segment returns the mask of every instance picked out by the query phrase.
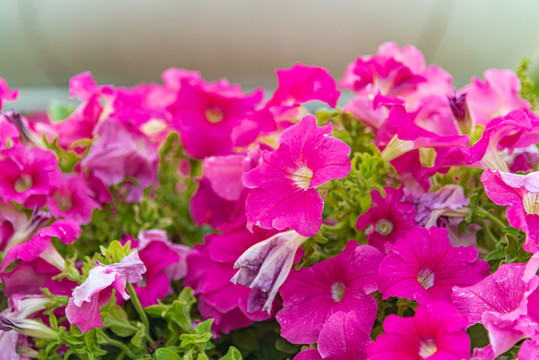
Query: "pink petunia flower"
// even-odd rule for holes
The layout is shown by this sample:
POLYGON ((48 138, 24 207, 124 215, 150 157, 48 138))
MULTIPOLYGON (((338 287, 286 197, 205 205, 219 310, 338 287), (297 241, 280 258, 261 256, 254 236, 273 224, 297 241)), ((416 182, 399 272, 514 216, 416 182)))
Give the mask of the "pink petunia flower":
POLYGON ((283 308, 276 316, 277 320, 281 326, 281 335, 290 342, 300 344, 308 344, 316 342, 324 326, 332 314, 341 311, 347 312, 354 311, 360 328, 367 332, 371 330, 376 316, 377 308, 377 303, 374 297, 370 294, 377 289, 375 278, 379 264, 383 256, 381 252, 375 248, 367 245, 361 246, 355 241, 350 241, 347 246, 339 255, 298 271, 292 271, 280 290, 283 300, 283 308))
POLYGON ((294 231, 287 231, 289 232, 278 233, 263 241, 256 243, 244 252, 235 262, 234 268, 239 270, 230 281, 236 284, 247 286, 253 290, 249 297, 247 311, 252 312, 262 308, 262 310, 271 313, 273 303, 278 291, 280 287, 285 281, 290 271, 300 247, 307 239, 294 231))
POLYGON ((12 200, 24 204, 28 207, 42 206, 46 203, 46 198, 55 184, 59 181, 61 172, 58 167, 58 161, 54 153, 50 151, 37 148, 30 148, 20 144, 16 144, 12 147, 1 151, 0 158, 0 195, 6 203, 12 200))
POLYGON ((497 117, 504 116, 514 109, 529 109, 529 103, 525 100, 519 97, 520 85, 520 80, 513 71, 507 70, 490 69, 484 72, 484 82, 474 77, 471 83, 459 90, 458 94, 466 94, 470 109, 477 124, 487 125, 490 120, 497 117))
POLYGON ((8 85, 5 79, 1 77, 0 78, 0 111, 2 108, 2 102, 5 101, 13 101, 17 98, 18 94, 18 90, 11 90, 8 85))
POLYGON ((147 270, 138 255, 137 250, 135 250, 118 263, 110 265, 99 265, 91 269, 86 280, 82 284, 75 288, 66 308, 66 316, 69 323, 77 325, 84 334, 89 330, 96 327, 104 327, 101 319, 100 308, 109 302, 114 290, 120 296, 126 301, 130 297, 126 289, 126 282, 133 283, 142 280, 142 274, 147 270))
POLYGON ((384 252, 390 251, 385 245, 389 243, 393 243, 397 240, 404 237, 408 231, 418 226, 414 219, 416 216, 414 205, 403 198, 403 190, 390 187, 383 187, 386 194, 385 198, 376 190, 371 191, 371 195, 373 206, 364 214, 357 219, 356 226, 357 230, 362 230, 366 228, 365 234, 369 244, 384 252))
POLYGON ((468 320, 469 325, 476 323, 482 323, 487 331, 494 356, 498 356, 508 350, 520 340, 526 337, 535 337, 539 335, 539 313, 538 309, 539 303, 539 278, 536 274, 539 267, 539 255, 535 254, 526 264, 515 263, 509 264, 502 264, 497 271, 473 286, 465 287, 455 287, 452 296, 453 303, 468 320))
POLYGON ((378 336, 372 345, 368 346, 368 360, 388 360, 392 359, 413 360, 431 359, 448 360, 457 360, 470 359, 470 340, 465 330, 466 326, 466 319, 460 315, 456 309, 447 303, 434 302, 426 306, 418 305, 414 317, 401 318, 393 314, 388 316, 383 325, 385 332, 378 336))
POLYGON ((282 230, 290 227, 303 236, 311 236, 317 233, 322 222, 323 199, 315 188, 334 178, 345 178, 351 169, 351 163, 348 157, 350 149, 344 142, 328 136, 332 130, 331 124, 321 127, 316 126, 316 121, 313 115, 308 115, 299 123, 285 130, 278 139, 280 145, 278 149, 270 153, 263 154, 263 163, 243 175, 243 182, 245 186, 251 189, 246 201, 246 210, 247 220, 263 228, 282 230))
POLYGON ((172 117, 172 124, 180 133, 183 145, 187 153, 192 157, 201 159, 208 156, 217 155, 226 155, 232 153, 235 145, 233 137, 233 132, 243 125, 246 120, 253 114, 263 97, 263 93, 260 88, 249 94, 244 94, 238 85, 230 85, 226 79, 213 83, 206 83, 200 78, 186 77, 181 80, 176 100, 167 108, 172 117))
POLYGON ((137 183, 129 185, 125 200, 129 202, 137 202, 142 195, 143 189, 157 182, 157 171, 159 156, 155 145, 148 138, 132 125, 111 118, 107 118, 98 124, 93 133, 99 136, 98 140, 92 145, 88 154, 81 162, 82 166, 89 169, 93 175, 109 186, 119 184, 128 177, 135 179, 137 183))
POLYGON ((494 172, 487 168, 480 178, 485 187, 485 191, 491 200, 498 205, 507 207, 506 213, 508 222, 514 227, 520 229, 526 233, 526 240, 523 246, 524 250, 535 253, 539 250, 539 172, 535 172, 525 175, 506 173, 508 172, 494 172))
POLYGON ((418 228, 410 231, 405 237, 388 246, 393 252, 387 255, 381 263, 377 278, 379 290, 383 295, 383 300, 392 296, 403 297, 418 301, 421 305, 434 301, 441 301, 450 302, 451 290, 455 285, 464 286, 473 285, 489 275, 490 269, 486 261, 478 260, 478 250, 473 247, 452 247, 449 240, 446 229, 431 227, 430 229, 418 228))

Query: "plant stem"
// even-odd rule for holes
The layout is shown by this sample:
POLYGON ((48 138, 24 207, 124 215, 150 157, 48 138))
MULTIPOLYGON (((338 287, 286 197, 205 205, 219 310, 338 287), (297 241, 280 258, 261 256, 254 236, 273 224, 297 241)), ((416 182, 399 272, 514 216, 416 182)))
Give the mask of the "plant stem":
POLYGON ((137 295, 131 283, 127 283, 127 289, 131 297, 131 300, 145 327, 147 339, 148 338, 152 344, 154 341, 151 336, 150 333, 150 327, 148 318, 145 313, 143 308, 142 307, 137 295))
POLYGON ((129 358, 134 359, 138 358, 137 357, 125 344, 117 340, 113 339, 109 337, 105 334, 104 333, 101 335, 105 338, 109 345, 115 346, 123 351, 123 354, 126 354, 129 358))
POLYGON ((483 221, 483 229, 485 232, 488 238, 492 241, 496 248, 497 244, 498 246, 499 241, 490 230, 486 221, 483 221))
POLYGON ((479 207, 477 208, 476 209, 477 213, 483 216, 494 223, 499 226, 502 230, 508 226, 505 224, 499 219, 486 210, 480 207, 479 207))

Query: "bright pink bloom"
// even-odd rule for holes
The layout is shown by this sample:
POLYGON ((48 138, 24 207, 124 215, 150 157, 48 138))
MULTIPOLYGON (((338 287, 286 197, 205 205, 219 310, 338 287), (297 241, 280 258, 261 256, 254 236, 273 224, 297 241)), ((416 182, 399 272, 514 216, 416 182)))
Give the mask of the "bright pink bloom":
POLYGON ((224 234, 210 234, 205 237, 205 244, 197 246, 188 254, 187 261, 189 270, 183 284, 194 288, 199 297, 199 309, 204 318, 215 318, 213 326, 216 331, 227 333, 235 329, 249 326, 255 321, 266 320, 272 316, 260 310, 252 312, 248 311, 248 300, 252 292, 249 288, 229 282, 237 271, 233 266, 237 259, 250 247, 260 241, 268 238, 275 233, 255 227, 253 234, 245 228, 224 234))
POLYGON ((60 179, 61 172, 58 167, 58 161, 55 154, 50 151, 37 148, 30 148, 20 144, 17 144, 10 148, 2 150, 0 156, 4 155, 0 160, 0 195, 6 203, 12 200, 24 204, 29 207, 44 205, 46 199, 52 188, 60 179))
POLYGON ((189 155, 196 158, 202 158, 213 155, 224 155, 232 153, 235 145, 233 134, 254 112, 263 97, 263 93, 260 88, 250 94, 244 94, 238 85, 230 85, 226 79, 213 83, 207 83, 200 79, 185 78, 181 80, 176 101, 167 108, 172 115, 172 124, 180 132, 183 146, 189 155))
POLYGON ((99 98, 97 95, 91 97, 85 102, 79 105, 71 115, 61 122, 52 124, 58 135, 58 145, 64 148, 71 148, 74 142, 83 139, 92 139, 94 129, 98 122, 103 112, 103 108, 99 102, 99 98))
POLYGON ((171 280, 178 280, 180 277, 169 278, 166 271, 167 268, 181 262, 186 262, 186 251, 180 254, 177 248, 168 240, 166 231, 161 230, 149 230, 138 233, 138 240, 132 243, 133 247, 137 248, 141 260, 144 264, 147 270, 143 275, 142 279, 133 286, 143 307, 157 304, 157 300, 161 300, 172 291, 170 284, 171 280))
POLYGON ((279 137, 278 141, 280 145, 278 149, 270 153, 263 154, 263 163, 243 175, 243 182, 245 186, 251 189, 246 201, 246 210, 247 220, 258 225, 263 228, 282 230, 290 227, 303 236, 312 236, 318 232, 322 221, 323 199, 315 188, 334 178, 345 178, 351 169, 351 163, 348 157, 350 149, 344 142, 328 136, 332 130, 331 124, 321 127, 316 126, 316 121, 313 115, 308 115, 299 123, 285 130, 279 137))
POLYGON ((0 113, 0 150, 4 149, 7 145, 8 140, 14 139, 20 136, 17 126, 10 121, 10 117, 5 114, 0 113))
POLYGON ((478 260, 478 250, 472 246, 455 248, 451 246, 446 229, 431 227, 430 229, 418 228, 412 230, 403 238, 388 246, 393 252, 387 255, 381 263, 377 278, 379 290, 383 295, 383 300, 392 296, 403 297, 418 301, 421 305, 434 301, 443 301, 450 302, 451 291, 454 285, 465 286, 473 285, 489 275, 490 269, 486 261, 478 260))
POLYGON ((388 316, 383 325, 385 332, 378 336, 372 345, 368 347, 368 360, 391 360, 395 359, 408 360, 436 359, 441 360, 457 360, 470 359, 470 340, 465 330, 466 326, 466 319, 460 315, 456 309, 447 303, 434 302, 426 306, 418 305, 414 317, 401 318, 393 314, 388 316))
POLYGON ((142 280, 142 275, 146 269, 138 256, 137 249, 127 256, 122 259, 120 263, 109 265, 99 265, 91 269, 87 279, 79 286, 73 290, 73 294, 66 308, 66 317, 69 322, 78 326, 83 333, 95 327, 104 327, 101 319, 100 308, 109 302, 114 288, 118 294, 126 301, 130 297, 126 290, 126 282, 132 283, 142 280))
POLYGON ((94 134, 99 136, 98 140, 92 145, 88 154, 81 162, 82 167, 89 168, 91 172, 105 184, 111 186, 121 183, 127 177, 135 178, 137 184, 128 183, 128 193, 125 200, 129 202, 137 202, 142 195, 143 189, 157 182, 157 171, 159 156, 155 145, 143 134, 132 125, 109 118, 99 123, 94 130, 94 134))
POLYGON ((336 106, 340 93, 336 88, 336 83, 327 70, 323 68, 315 66, 307 66, 297 62, 293 67, 286 69, 277 69, 276 72, 279 84, 273 95, 271 100, 267 104, 271 106, 277 105, 292 106, 298 106, 302 103, 314 100, 319 100, 324 102, 333 108, 336 106))
POLYGON ((281 335, 290 342, 298 344, 308 344, 316 342, 325 324, 332 314, 341 311, 347 312, 354 311, 360 328, 367 332, 371 330, 376 316, 377 308, 377 303, 374 297, 370 294, 377 289, 375 278, 379 264, 383 256, 381 252, 368 245, 360 246, 354 241, 350 241, 347 246, 339 255, 298 271, 292 271, 280 290, 283 300, 283 308, 276 317, 281 327, 281 335))
POLYGON ((0 111, 2 108, 2 104, 3 100, 8 101, 13 101, 17 98, 18 94, 18 90, 11 90, 8 85, 6 81, 6 80, 1 77, 0 78, 0 111))
POLYGON ((390 187, 383 187, 386 194, 385 198, 376 190, 371 191, 372 204, 374 205, 364 214, 357 219, 356 226, 357 230, 362 230, 366 228, 365 234, 369 244, 384 252, 389 252, 385 245, 388 243, 393 243, 397 240, 404 237, 409 230, 418 226, 414 219, 416 215, 413 203, 403 200, 403 190, 390 187))
POLYGON ((520 81, 516 74, 510 70, 490 69, 484 72, 484 82, 473 76, 472 82, 461 89, 458 94, 467 94, 467 100, 476 123, 483 125, 487 125, 490 120, 497 117, 504 116, 513 110, 520 109, 524 109, 528 110, 530 106, 527 101, 519 97, 520 85, 520 81))
POLYGON ((539 172, 534 172, 526 175, 514 174, 503 172, 493 172, 489 169, 486 169, 481 178, 487 194, 492 201, 498 205, 503 206, 508 206, 506 212, 509 223, 514 227, 523 230, 526 234, 526 240, 523 248, 527 251, 535 253, 539 250, 539 172))
POLYGON ((52 189, 49 197, 47 203, 52 214, 57 218, 62 217, 76 222, 82 225, 88 224, 91 221, 93 210, 100 207, 98 203, 94 200, 94 194, 89 187, 83 173, 76 175, 62 175, 61 179, 52 189))
POLYGON ((535 254, 527 264, 502 264, 496 272, 474 285, 465 288, 455 287, 452 296, 453 303, 459 310, 462 315, 468 318, 469 325, 480 322, 488 332, 490 341, 494 355, 498 356, 508 350, 518 341, 529 336, 534 337, 539 335, 539 313, 538 309, 539 303, 539 278, 536 274, 539 267, 539 255, 535 254))

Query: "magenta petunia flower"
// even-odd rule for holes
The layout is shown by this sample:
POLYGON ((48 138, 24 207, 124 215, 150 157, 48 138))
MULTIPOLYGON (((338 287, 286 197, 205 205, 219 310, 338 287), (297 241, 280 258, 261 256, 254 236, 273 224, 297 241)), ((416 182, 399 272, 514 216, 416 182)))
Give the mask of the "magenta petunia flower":
POLYGON ((142 280, 142 274, 147 270, 138 255, 137 250, 135 250, 118 263, 110 265, 99 265, 91 269, 86 280, 82 284, 75 288, 66 308, 66 316, 69 323, 77 325, 84 334, 89 330, 96 327, 104 327, 101 319, 100 308, 109 302, 114 290, 120 296, 125 300, 129 299, 129 295, 126 289, 126 282, 132 283, 142 280))
POLYGON ((348 157, 350 149, 344 142, 328 136, 332 130, 331 124, 321 127, 316 126, 315 116, 308 115, 299 123, 283 131, 278 140, 280 144, 278 149, 270 153, 263 154, 263 163, 243 175, 243 182, 245 186, 251 189, 246 201, 246 210, 247 220, 263 228, 282 230, 290 227, 303 236, 312 236, 318 232, 322 222, 323 199, 315 188, 332 179, 345 177, 350 172, 351 163, 348 157))
POLYGON ((492 201, 498 205, 507 207, 506 213, 508 222, 514 227, 520 229, 526 233, 526 240, 523 246, 524 250, 534 253, 539 252, 539 172, 534 172, 526 175, 514 174, 503 172, 494 172, 487 168, 480 178, 487 194, 492 201))
POLYGON ((89 187, 83 172, 77 175, 62 175, 60 181, 53 187, 47 200, 47 204, 52 214, 57 218, 62 217, 76 222, 81 225, 86 225, 91 221, 93 210, 100 207, 98 203, 94 200, 94 193, 89 187))
POLYGON ((471 83, 459 90, 459 94, 467 94, 467 98, 470 109, 477 124, 487 125, 490 120, 496 117, 503 116, 516 109, 529 109, 530 105, 527 101, 519 97, 520 85, 520 81, 516 74, 510 70, 490 69, 484 72, 484 82, 473 76, 471 83))
POLYGON ((446 229, 431 227, 430 229, 418 228, 412 230, 402 239, 388 246, 393 252, 387 255, 381 262, 377 278, 379 290, 383 295, 383 300, 393 296, 408 298, 424 304, 434 301, 443 301, 450 302, 451 291, 454 286, 469 286, 478 282, 490 274, 490 269, 486 261, 478 260, 478 250, 473 247, 452 247, 449 240, 446 229))
POLYGON ((367 245, 361 246, 355 241, 350 241, 347 246, 339 255, 298 271, 292 271, 280 290, 283 300, 283 308, 276 317, 281 327, 281 335, 290 342, 300 344, 308 344, 316 342, 324 326, 331 315, 340 311, 346 312, 354 311, 360 328, 369 333, 375 320, 377 309, 376 299, 370 294, 377 289, 375 278, 383 254, 375 248, 367 245))
POLYGON ((196 246, 187 257, 188 271, 183 284, 194 288, 195 294, 199 295, 199 309, 204 318, 214 318, 213 329, 226 334, 235 329, 249 326, 255 321, 267 320, 273 315, 259 310, 253 312, 248 310, 248 300, 251 294, 252 290, 247 287, 231 283, 231 279, 237 271, 233 266, 236 261, 249 247, 271 236, 276 232, 255 228, 253 234, 244 228, 223 234, 210 234, 205 237, 205 244, 196 246))
POLYGON ((6 81, 6 80, 1 77, 0 78, 0 111, 2 108, 2 102, 5 101, 13 101, 17 98, 18 94, 18 90, 11 90, 8 85, 6 81))
POLYGON ((371 195, 373 206, 364 214, 357 219, 356 226, 357 230, 362 230, 366 228, 365 234, 369 244, 384 252, 389 252, 385 245, 389 243, 393 243, 397 240, 404 237, 409 230, 418 226, 414 219, 416 216, 414 205, 403 198, 403 190, 390 187, 383 187, 386 194, 385 198, 376 190, 371 191, 371 195))
POLYGON ((383 325, 385 332, 378 336, 374 342, 368 348, 368 360, 388 360, 392 359, 411 360, 433 359, 440 360, 457 360, 470 359, 470 340, 465 330, 466 326, 466 319, 460 315, 456 309, 447 303, 434 302, 426 306, 418 305, 414 317, 401 318, 393 314, 388 316, 383 325))
POLYGON ((12 147, 2 151, 0 156, 3 155, 0 159, 0 195, 6 203, 12 200, 24 204, 29 207, 37 206, 42 207, 46 201, 46 198, 55 184, 59 182, 61 173, 58 167, 58 161, 54 153, 50 151, 37 148, 30 148, 21 144, 17 144, 12 147))
POLYGON ((511 264, 502 264, 497 271, 473 286, 465 287, 455 287, 452 296, 453 303, 463 316, 467 317, 469 325, 476 323, 482 323, 487 331, 494 356, 498 356, 508 350, 520 340, 526 337, 535 337, 539 335, 539 278, 536 274, 539 267, 539 255, 535 254, 526 264, 515 263, 511 264))
POLYGON ((232 153, 234 146, 233 132, 239 128, 253 114, 263 97, 263 93, 260 88, 249 94, 244 94, 238 85, 230 85, 226 79, 213 83, 205 83, 202 78, 186 77, 181 80, 176 100, 168 108, 172 118, 172 124, 180 133, 183 145, 187 153, 191 156, 199 159, 214 155, 226 155, 232 153))

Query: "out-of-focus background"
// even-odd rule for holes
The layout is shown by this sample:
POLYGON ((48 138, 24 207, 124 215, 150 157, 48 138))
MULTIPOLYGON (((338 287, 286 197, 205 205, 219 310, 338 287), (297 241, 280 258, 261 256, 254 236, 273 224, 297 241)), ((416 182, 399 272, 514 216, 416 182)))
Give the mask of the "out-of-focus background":
POLYGON ((523 56, 532 59, 532 74, 539 75, 539 0, 376 0, 151 0, 0 0, 0 75, 6 79, 11 87, 21 89, 19 101, 15 104, 19 110, 45 108, 51 99, 66 99, 69 77, 90 69, 99 84, 131 85, 141 82, 160 81, 160 72, 171 66, 199 70, 208 81, 226 77, 248 89, 261 85, 269 89, 277 85, 273 69, 288 67, 298 62, 326 67, 335 78, 340 78, 346 65, 358 56, 375 53, 379 44, 385 41, 395 41, 401 46, 412 43, 423 52, 428 64, 437 64, 452 73, 456 87, 464 85, 473 76, 481 77, 484 70, 491 67, 515 69, 523 56))

